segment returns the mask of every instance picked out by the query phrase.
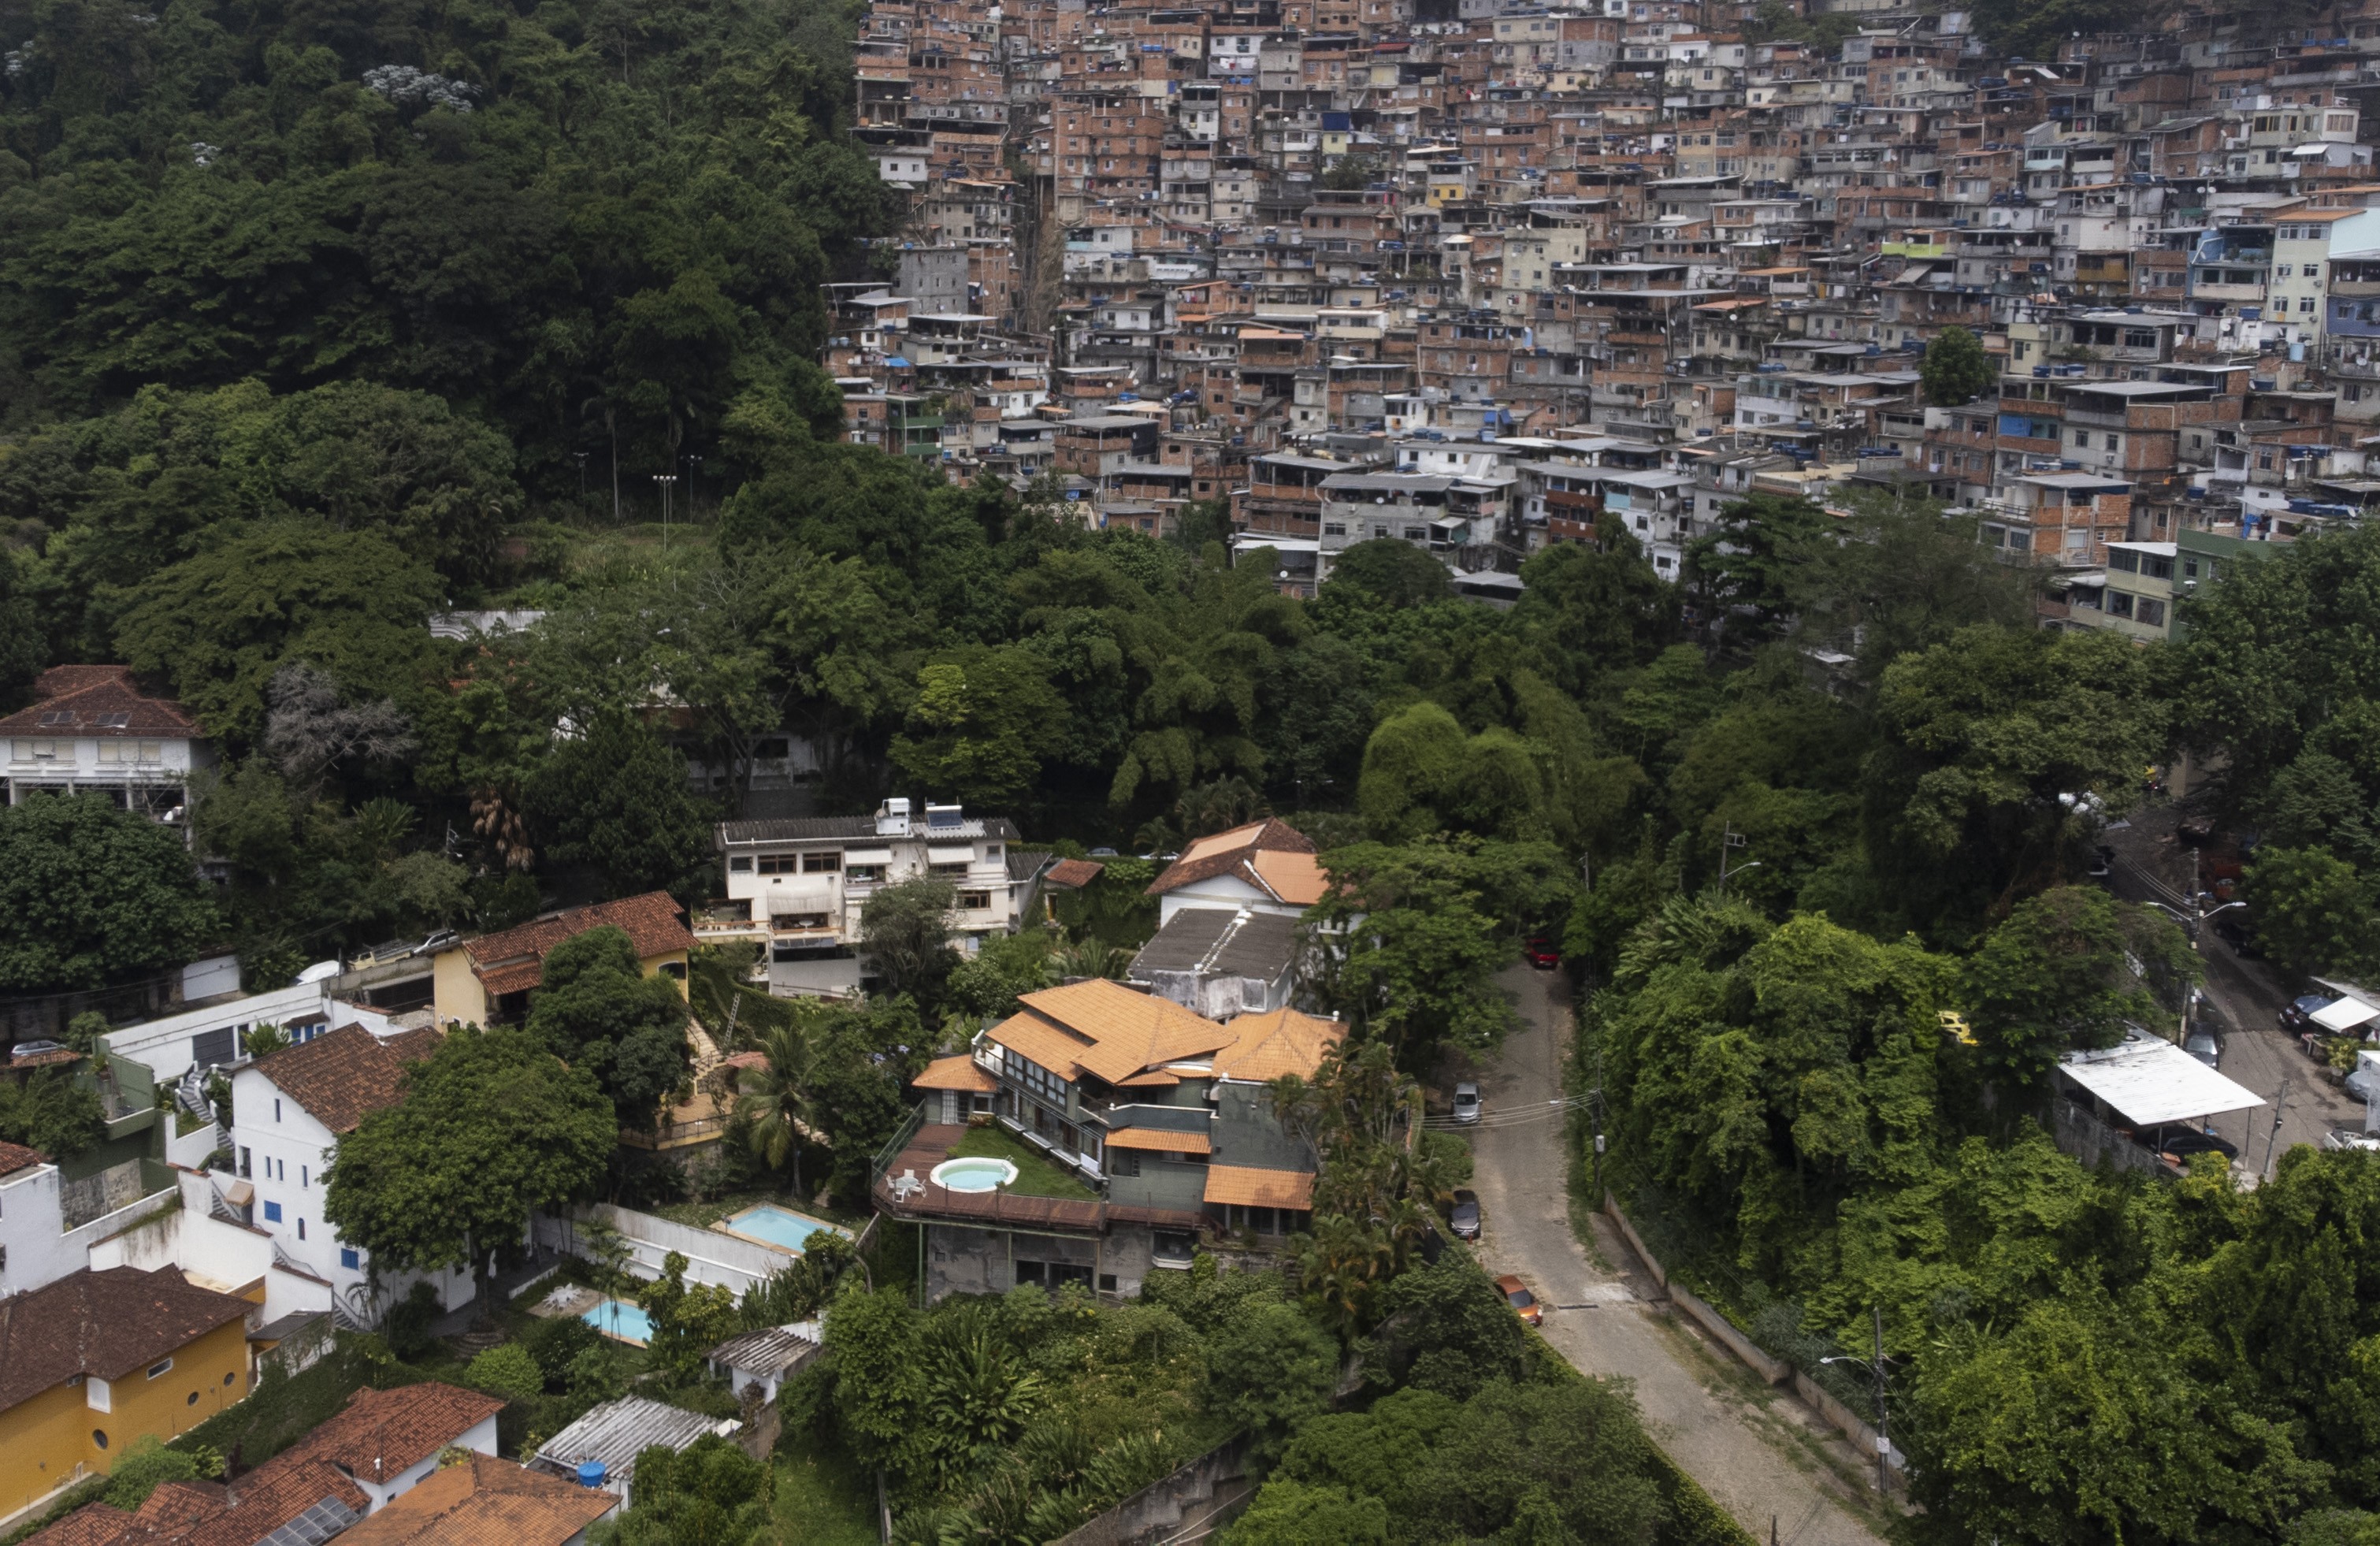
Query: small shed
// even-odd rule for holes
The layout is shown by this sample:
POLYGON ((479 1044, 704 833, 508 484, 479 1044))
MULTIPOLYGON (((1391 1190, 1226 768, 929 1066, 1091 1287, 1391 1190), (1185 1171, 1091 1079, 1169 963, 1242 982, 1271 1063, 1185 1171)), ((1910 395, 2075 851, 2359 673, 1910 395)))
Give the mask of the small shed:
POLYGON ((822 1334, 820 1323, 814 1321, 744 1333, 712 1348, 705 1357, 712 1371, 726 1378, 731 1388, 739 1397, 751 1386, 759 1386, 764 1403, 775 1403, 783 1382, 819 1353, 822 1334))
POLYGON ((706 1434, 734 1437, 743 1427, 736 1419, 717 1419, 643 1397, 628 1396, 598 1406, 556 1434, 537 1452, 531 1467, 587 1486, 603 1488, 620 1498, 623 1510, 633 1506, 631 1489, 637 1456, 656 1443, 682 1452, 706 1434))
POLYGON ((2121 1168, 2157 1172, 2155 1150, 2136 1140, 2165 1128, 2198 1126, 2216 1115, 2262 1107, 2265 1100, 2169 1042, 2133 1027, 2118 1046, 2067 1053, 2056 1069, 2064 1099, 2056 1103, 2056 1136, 2060 1147, 2088 1163, 2108 1162, 2121 1168))

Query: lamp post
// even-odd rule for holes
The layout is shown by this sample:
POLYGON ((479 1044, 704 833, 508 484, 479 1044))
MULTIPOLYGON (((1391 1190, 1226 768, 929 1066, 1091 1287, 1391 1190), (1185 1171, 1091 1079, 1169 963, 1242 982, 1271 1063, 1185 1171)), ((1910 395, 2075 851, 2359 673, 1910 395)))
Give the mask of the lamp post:
POLYGON ((1761 866, 1761 861, 1749 861, 1730 868, 1729 864, 1730 851, 1745 847, 1747 840, 1744 835, 1733 834, 1730 823, 1723 827, 1723 838, 1718 888, 1718 895, 1721 900, 1725 899, 1727 883, 1730 877, 1761 866))
POLYGON ((1844 1363, 1863 1366, 1872 1378, 1877 1419, 1876 1442, 1877 1483, 1880 1497, 1888 1491, 1888 1464, 1890 1452, 1887 1399, 1888 1393, 1888 1361, 1882 1353, 1880 1307, 1872 1307, 1874 1332, 1874 1350, 1872 1357, 1864 1360, 1847 1355, 1823 1357, 1819 1362, 1828 1365, 1844 1363))
POLYGON ((700 455, 687 454, 682 458, 686 464, 689 489, 688 509, 690 520, 698 518, 698 501, 699 470, 704 458, 700 455))
POLYGON ((662 498, 662 552, 666 554, 667 546, 672 487, 678 479, 675 473, 651 475, 662 498))

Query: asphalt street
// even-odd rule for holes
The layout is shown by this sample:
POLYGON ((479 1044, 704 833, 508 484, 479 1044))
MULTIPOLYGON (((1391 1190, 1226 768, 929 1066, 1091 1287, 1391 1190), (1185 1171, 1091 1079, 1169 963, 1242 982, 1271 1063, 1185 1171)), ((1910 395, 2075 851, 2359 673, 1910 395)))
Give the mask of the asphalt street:
POLYGON ((1756 1537, 1767 1540, 1773 1523, 1779 1546, 1882 1546, 1855 1504, 1864 1461, 1791 1398, 1759 1383, 1668 1305, 1607 1219, 1594 1220, 1600 1264, 1580 1244, 1572 1227, 1559 1069, 1569 1014, 1558 976, 1518 966, 1500 980, 1521 1010, 1525 1027, 1509 1040, 1498 1063, 1480 1075, 1487 1117, 1472 1137, 1484 1223, 1480 1257, 1491 1272, 1517 1273, 1549 1307, 1543 1329, 1549 1343, 1585 1374, 1631 1380, 1653 1437, 1676 1462, 1756 1537))

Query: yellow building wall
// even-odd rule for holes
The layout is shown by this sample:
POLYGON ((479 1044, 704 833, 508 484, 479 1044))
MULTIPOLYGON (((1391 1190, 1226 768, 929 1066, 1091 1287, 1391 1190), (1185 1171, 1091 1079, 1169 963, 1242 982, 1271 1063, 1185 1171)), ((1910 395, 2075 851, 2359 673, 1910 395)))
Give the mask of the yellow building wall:
POLYGON ((0 1516, 6 1516, 82 1474, 104 1473, 131 1443, 145 1434, 166 1440, 204 1421, 249 1394, 249 1375, 245 1324, 236 1320, 175 1352, 173 1368, 152 1382, 140 1369, 110 1384, 110 1412, 91 1410, 83 1386, 59 1384, 0 1414, 0 1516), (94 1435, 106 1435, 104 1449, 94 1435))
MULTIPOLYGON (((438 1024, 489 1024, 491 1007, 482 984, 472 969, 468 953, 459 947, 440 954, 433 959, 433 1012, 438 1024)), ((682 995, 689 992, 687 979, 688 953, 684 950, 641 958, 641 973, 650 978, 671 965, 682 995)))
POLYGON ((442 952, 433 958, 433 1010, 439 1024, 487 1024, 488 1005, 482 985, 471 968, 468 954, 459 947, 442 952))

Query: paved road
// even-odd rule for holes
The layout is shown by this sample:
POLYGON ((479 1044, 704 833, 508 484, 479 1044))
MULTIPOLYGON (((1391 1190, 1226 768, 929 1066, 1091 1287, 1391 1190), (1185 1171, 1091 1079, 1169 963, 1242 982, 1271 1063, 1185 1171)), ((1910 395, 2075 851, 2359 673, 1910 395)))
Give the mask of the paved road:
POLYGON ((1757 1538, 1767 1539, 1773 1517, 1780 1546, 1881 1546, 1881 1539, 1846 1502, 1856 1497, 1860 1460, 1842 1442, 1791 1400, 1762 1385, 1665 1306, 1648 1303, 1659 1295, 1607 1221, 1596 1220, 1599 1265, 1578 1242, 1571 1225, 1562 1123, 1547 1103, 1560 1096, 1559 1065, 1569 1016, 1555 977, 1522 967, 1507 973, 1502 985, 1517 1000, 1526 1024, 1481 1078, 1488 1118, 1473 1137, 1485 1226, 1481 1255, 1491 1272, 1517 1273, 1551 1307, 1548 1313, 1544 1329, 1550 1343, 1584 1372, 1631 1379, 1654 1437, 1675 1460, 1757 1538))
MULTIPOLYGON (((2300 1143, 2318 1145, 2325 1132, 2336 1127, 2362 1128, 2363 1105, 2323 1079, 2294 1038, 2280 1032, 2276 1016, 2289 996, 2277 973, 2265 962, 2238 957, 2210 929, 2199 942, 2208 1003, 2198 1011, 2223 1037, 2221 1072, 2267 1101, 2265 1107, 2217 1115, 2212 1125, 2217 1135, 2240 1147, 2244 1169, 2261 1176, 2275 1148, 2273 1118, 2277 1101, 2282 1120, 2277 1145, 2281 1151, 2300 1143)), ((2116 895, 2136 901, 2171 901, 2176 894, 2150 870, 2153 855, 2127 850, 2118 860, 2112 879, 2116 895)))

